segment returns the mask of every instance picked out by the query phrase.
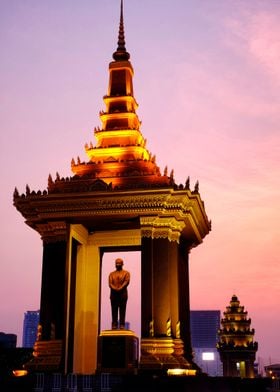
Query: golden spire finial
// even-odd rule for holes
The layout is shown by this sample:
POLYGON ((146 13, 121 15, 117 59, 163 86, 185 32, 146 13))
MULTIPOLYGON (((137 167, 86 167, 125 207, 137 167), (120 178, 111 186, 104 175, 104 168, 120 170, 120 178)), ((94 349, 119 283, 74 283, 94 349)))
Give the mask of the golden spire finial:
POLYGON ((124 24, 123 15, 123 0, 121 0, 120 17, 119 29, 118 40, 118 46, 116 52, 113 53, 113 59, 117 61, 122 61, 122 60, 126 61, 129 60, 130 56, 130 54, 126 51, 125 44, 124 24))

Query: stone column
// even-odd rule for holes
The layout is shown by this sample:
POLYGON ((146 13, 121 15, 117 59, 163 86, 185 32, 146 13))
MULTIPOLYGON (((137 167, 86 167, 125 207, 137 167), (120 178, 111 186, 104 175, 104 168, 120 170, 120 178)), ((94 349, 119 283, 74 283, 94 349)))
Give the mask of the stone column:
POLYGON ((63 338, 64 322, 61 316, 65 313, 65 275, 66 253, 66 242, 61 241, 59 242, 45 243, 43 249, 42 279, 41 292, 40 323, 42 327, 42 339, 46 340, 54 338, 53 334, 55 333, 55 338, 63 338))
MULTIPOLYGON (((189 331, 189 322, 188 259, 180 247, 180 232, 183 225, 174 218, 160 218, 150 217, 141 220, 142 240, 142 331, 140 369, 166 369, 179 367, 190 368, 190 363, 184 358, 184 342, 181 337, 181 323, 184 331, 189 331)), ((188 358, 190 355, 190 335, 186 339, 188 346, 188 358)))

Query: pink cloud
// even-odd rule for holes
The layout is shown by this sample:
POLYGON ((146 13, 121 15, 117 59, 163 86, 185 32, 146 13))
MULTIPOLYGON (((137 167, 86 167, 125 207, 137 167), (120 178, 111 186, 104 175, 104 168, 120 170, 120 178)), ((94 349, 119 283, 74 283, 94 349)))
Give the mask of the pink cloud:
POLYGON ((238 43, 234 46, 234 40, 226 41, 229 43, 241 52, 242 47, 244 51, 243 55, 247 55, 261 67, 263 72, 267 74, 267 76, 271 78, 271 82, 279 84, 280 82, 280 26, 279 24, 280 10, 277 15, 275 12, 261 11, 254 13, 244 13, 239 20, 235 19, 227 19, 226 25, 236 39, 238 39, 238 43))
POLYGON ((259 62, 272 77, 280 83, 280 36, 279 15, 264 13, 260 13, 253 16, 248 29, 248 45, 250 52, 259 62))

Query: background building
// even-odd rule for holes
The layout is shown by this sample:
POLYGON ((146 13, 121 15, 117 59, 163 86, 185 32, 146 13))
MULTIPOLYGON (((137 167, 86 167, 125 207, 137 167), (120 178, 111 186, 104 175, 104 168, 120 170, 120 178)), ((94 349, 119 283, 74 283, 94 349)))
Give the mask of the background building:
MULTIPOLYGON (((6 385, 2 385, 1 382, 7 380, 7 377, 13 377, 13 370, 22 369, 24 364, 31 359, 33 349, 27 348, 16 347, 17 343, 17 335, 9 333, 0 332, 0 387, 0 391, 15 391, 15 384, 11 385, 10 388, 6 385)), ((25 388, 20 389, 25 391, 25 388)))
POLYGON ((25 312, 24 317, 23 328, 23 332, 22 347, 24 347, 28 348, 33 347, 36 340, 38 323, 39 323, 39 314, 40 314, 39 310, 35 311, 29 311, 25 312))
POLYGON ((15 348, 17 343, 17 335, 13 334, 7 334, 3 332, 0 332, 0 349, 15 348))
POLYGON ((202 370, 204 372, 211 376, 218 376, 222 375, 222 366, 216 346, 218 341, 218 332, 220 325, 220 310, 193 310, 190 312, 191 338, 192 346, 194 353, 194 361, 202 370))

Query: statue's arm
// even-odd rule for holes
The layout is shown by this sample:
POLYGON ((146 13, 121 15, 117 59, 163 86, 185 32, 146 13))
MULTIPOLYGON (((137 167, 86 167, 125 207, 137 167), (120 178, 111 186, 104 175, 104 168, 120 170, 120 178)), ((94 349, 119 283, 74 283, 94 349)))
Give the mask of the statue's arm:
POLYGON ((123 283, 122 284, 119 288, 119 290, 121 290, 128 286, 130 281, 130 274, 127 270, 126 273, 124 277, 123 283))
POLYGON ((113 275, 111 274, 109 274, 109 278, 108 280, 109 286, 112 290, 116 291, 120 290, 119 289, 114 283, 113 275))

